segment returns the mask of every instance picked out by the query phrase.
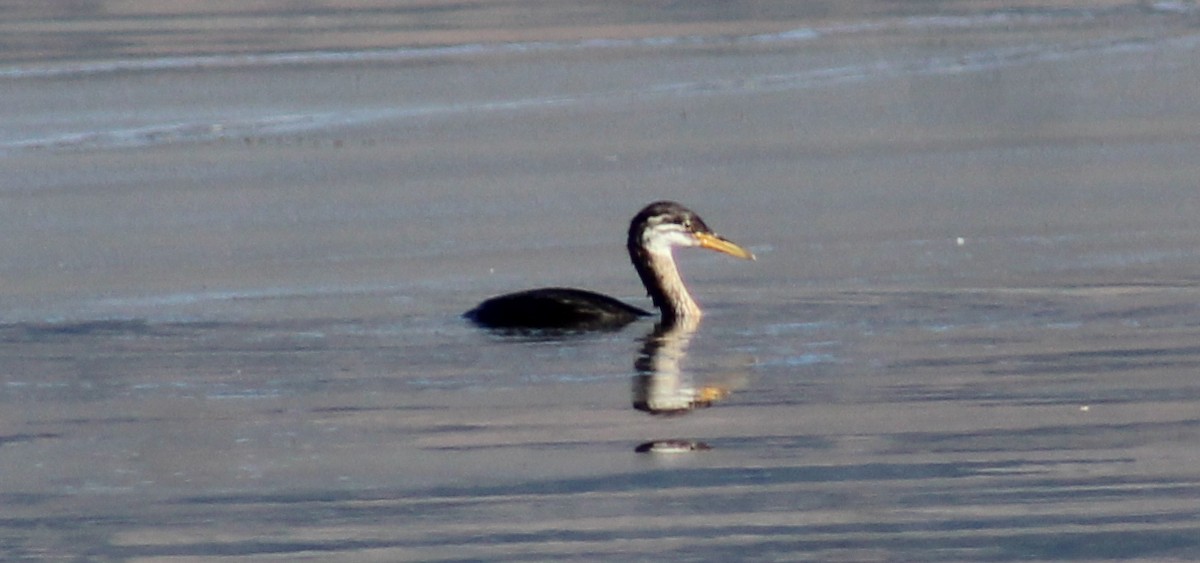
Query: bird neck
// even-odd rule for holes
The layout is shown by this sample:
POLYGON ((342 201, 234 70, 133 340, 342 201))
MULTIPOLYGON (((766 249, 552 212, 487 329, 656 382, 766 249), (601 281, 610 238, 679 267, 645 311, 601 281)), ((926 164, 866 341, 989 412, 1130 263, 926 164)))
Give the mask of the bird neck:
POLYGON ((664 320, 697 319, 702 315, 700 309, 689 293, 679 273, 670 250, 662 252, 652 252, 639 245, 630 245, 629 250, 632 261, 646 289, 654 304, 660 310, 664 320))

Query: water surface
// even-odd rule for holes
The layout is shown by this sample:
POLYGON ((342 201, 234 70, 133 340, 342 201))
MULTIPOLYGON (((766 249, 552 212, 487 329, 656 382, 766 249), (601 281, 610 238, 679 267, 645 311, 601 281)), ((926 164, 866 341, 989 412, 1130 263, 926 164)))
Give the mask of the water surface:
POLYGON ((1200 556, 1200 431, 1197 146, 1197 14, 1190 3, 954 2, 937 4, 744 2, 643 7, 479 3, 470 6, 309 4, 294 12, 257 11, 211 2, 203 13, 125 3, 55 13, 41 5, 7 11, 0 78, 0 303, 0 553, 7 559, 315 558, 340 560, 755 559, 825 560, 1194 559, 1200 556), (667 198, 686 202, 714 228, 760 256, 753 264, 695 250, 681 253, 681 269, 708 314, 694 330, 664 335, 650 319, 617 332, 569 335, 499 334, 473 328, 458 315, 493 294, 543 285, 583 286, 648 306, 622 248, 627 220, 646 202, 667 198), (694 400, 671 417, 634 407, 649 394, 694 400), (673 440, 712 448, 678 453, 635 453, 645 442, 673 440))

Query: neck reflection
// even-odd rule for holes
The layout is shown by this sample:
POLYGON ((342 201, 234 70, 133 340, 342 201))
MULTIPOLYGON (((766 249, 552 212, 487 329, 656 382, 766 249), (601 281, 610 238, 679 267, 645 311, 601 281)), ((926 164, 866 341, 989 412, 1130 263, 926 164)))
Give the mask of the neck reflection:
POLYGON ((684 317, 671 321, 665 320, 644 338, 643 346, 634 364, 636 373, 633 378, 632 402, 635 409, 654 415, 682 415, 698 408, 705 408, 728 396, 732 390, 730 385, 711 385, 697 386, 690 372, 682 368, 682 364, 687 355, 687 348, 699 325, 699 318, 684 317))

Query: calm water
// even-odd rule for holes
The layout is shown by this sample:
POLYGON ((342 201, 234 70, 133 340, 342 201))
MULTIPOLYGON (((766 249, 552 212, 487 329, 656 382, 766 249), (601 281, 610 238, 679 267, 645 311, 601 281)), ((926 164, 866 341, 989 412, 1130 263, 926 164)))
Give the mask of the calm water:
POLYGON ((886 3, 757 2, 643 7, 550 6, 384 7, 314 3, 295 13, 133 4, 4 11, 0 82, 0 397, 0 558, 14 559, 156 560, 232 558, 346 560, 1187 560, 1200 558, 1200 244, 1197 144, 1200 139, 1200 14, 1191 3, 953 2, 930 8, 886 3), (492 294, 542 285, 584 286, 648 306, 623 250, 625 225, 642 204, 665 197, 686 202, 715 229, 759 255, 753 264, 702 251, 680 252, 681 269, 708 314, 698 326, 663 332, 648 320, 608 334, 492 334, 468 325, 458 314, 492 294), (653 443, 696 445, 696 451, 636 453, 653 443))

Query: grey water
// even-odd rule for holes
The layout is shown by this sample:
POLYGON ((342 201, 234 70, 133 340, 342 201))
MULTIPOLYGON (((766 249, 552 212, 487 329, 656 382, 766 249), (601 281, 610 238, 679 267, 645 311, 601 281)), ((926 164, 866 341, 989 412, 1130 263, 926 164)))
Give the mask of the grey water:
POLYGON ((0 162, 0 557, 9 560, 319 559, 324 560, 1191 560, 1200 557, 1200 283, 1199 172, 1199 13, 1190 2, 706 3, 634 7, 585 3, 375 7, 330 1, 274 11, 97 2, 96 8, 29 5, 0 16, 0 162), (629 217, 655 199, 678 199, 760 258, 752 263, 694 249, 678 252, 682 273, 707 314, 695 328, 663 333, 650 319, 610 333, 509 334, 474 328, 459 315, 490 295, 545 285, 586 287, 649 307, 622 246, 629 217))

